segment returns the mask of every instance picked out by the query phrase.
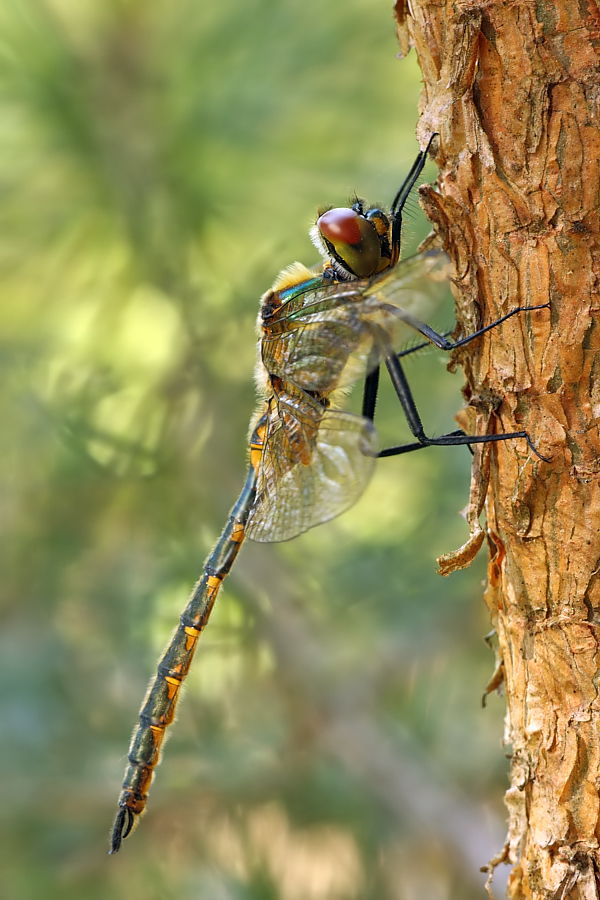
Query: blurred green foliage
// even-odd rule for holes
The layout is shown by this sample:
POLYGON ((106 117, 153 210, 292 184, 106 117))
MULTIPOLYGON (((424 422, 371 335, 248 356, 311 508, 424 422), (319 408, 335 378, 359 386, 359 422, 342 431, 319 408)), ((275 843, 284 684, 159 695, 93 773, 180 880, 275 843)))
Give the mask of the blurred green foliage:
MULTIPOLYGON (((480 641, 488 623, 480 598, 483 565, 444 581, 434 572, 434 557, 463 543, 467 528, 456 513, 467 501, 470 460, 464 447, 382 461, 366 497, 348 514, 285 545, 245 545, 212 616, 142 824, 116 858, 105 855, 128 743, 146 681, 245 477, 247 424, 253 409, 254 321, 260 296, 281 268, 296 259, 316 262, 306 233, 318 204, 342 204, 353 190, 372 201, 389 202, 414 157, 419 77, 415 56, 399 62, 390 5, 382 0, 324 4, 319 0, 220 0, 4 0, 0 8, 0 206, 2 486, 1 781, 0 899, 14 900, 281 898, 285 900, 439 900, 482 896, 478 866, 502 837, 501 701, 482 714, 479 701, 494 660, 480 641)), ((462 379, 446 373, 446 360, 430 353, 407 366, 430 432, 452 429, 462 379)), ((388 394, 378 408, 384 442, 404 438, 398 410, 388 394)), ((408 253, 429 230, 415 204, 406 229, 408 253)))

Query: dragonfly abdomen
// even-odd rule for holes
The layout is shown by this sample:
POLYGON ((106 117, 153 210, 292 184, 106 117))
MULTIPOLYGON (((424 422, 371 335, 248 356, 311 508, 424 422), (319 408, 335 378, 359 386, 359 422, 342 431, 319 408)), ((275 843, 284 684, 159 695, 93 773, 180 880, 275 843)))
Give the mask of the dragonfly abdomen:
POLYGON ((144 811, 154 770, 160 760, 160 751, 167 728, 174 719, 181 686, 189 671, 200 634, 207 623, 222 582, 230 570, 244 538, 247 519, 255 500, 256 488, 256 470, 251 464, 243 490, 229 516, 228 521, 217 543, 206 560, 202 574, 191 595, 177 628, 158 663, 157 673, 151 682, 139 713, 140 724, 133 736, 128 753, 128 763, 119 800, 119 809, 111 836, 111 854, 118 851, 122 841, 131 831, 138 818, 144 811))

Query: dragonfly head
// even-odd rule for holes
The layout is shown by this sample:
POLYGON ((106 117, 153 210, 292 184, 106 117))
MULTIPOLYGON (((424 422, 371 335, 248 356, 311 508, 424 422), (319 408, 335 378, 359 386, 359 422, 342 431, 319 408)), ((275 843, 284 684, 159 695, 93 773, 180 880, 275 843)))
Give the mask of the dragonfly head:
POLYGON ((390 224, 389 217, 379 208, 364 209, 363 201, 357 200, 351 207, 335 208, 327 210, 321 213, 311 233, 313 241, 323 256, 343 279, 367 278, 389 267, 391 259, 389 238, 390 224))

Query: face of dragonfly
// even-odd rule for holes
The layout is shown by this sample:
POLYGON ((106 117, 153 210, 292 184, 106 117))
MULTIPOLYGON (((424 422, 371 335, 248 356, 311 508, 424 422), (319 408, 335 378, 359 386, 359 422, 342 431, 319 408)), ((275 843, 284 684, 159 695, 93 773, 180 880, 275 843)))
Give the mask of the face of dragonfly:
POLYGON ((379 273, 391 265, 392 253, 390 242, 390 219, 381 209, 373 207, 365 210, 362 201, 358 200, 351 207, 329 209, 320 214, 311 234, 316 247, 341 280, 350 280, 368 278, 379 273))

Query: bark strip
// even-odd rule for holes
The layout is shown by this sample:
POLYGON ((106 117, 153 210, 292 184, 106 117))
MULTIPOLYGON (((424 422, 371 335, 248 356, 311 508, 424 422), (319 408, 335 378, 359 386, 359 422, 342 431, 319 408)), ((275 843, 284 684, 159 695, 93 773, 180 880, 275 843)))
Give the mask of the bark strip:
POLYGON ((553 309, 516 316, 467 347, 459 358, 466 375, 465 395, 475 419, 489 418, 491 431, 526 430, 549 464, 535 458, 523 440, 496 444, 490 450, 490 481, 487 495, 488 585, 485 596, 499 640, 507 695, 506 741, 512 745, 511 785, 505 797, 509 811, 508 857, 513 866, 508 895, 515 900, 589 900, 600 897, 600 708, 598 660, 600 629, 600 330, 598 320, 600 133, 600 14, 593 0, 489 2, 483 8, 464 2, 411 0, 410 8, 399 0, 396 11, 402 48, 415 44, 424 77, 419 134, 422 145, 432 131, 438 132, 439 189, 422 192, 426 212, 437 227, 456 268, 455 292, 459 321, 466 334, 514 309, 550 301, 553 309))

